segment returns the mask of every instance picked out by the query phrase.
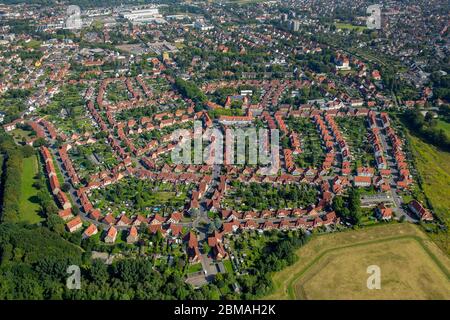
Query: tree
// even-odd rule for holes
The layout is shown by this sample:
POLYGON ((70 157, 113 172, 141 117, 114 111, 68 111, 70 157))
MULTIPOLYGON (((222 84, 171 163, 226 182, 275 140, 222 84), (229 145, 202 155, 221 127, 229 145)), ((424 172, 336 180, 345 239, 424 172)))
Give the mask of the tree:
POLYGON ((216 229, 220 229, 222 226, 222 222, 220 218, 218 217, 217 216, 214 220, 214 224, 216 228, 216 229))
POLYGON ((64 234, 65 230, 64 225, 64 220, 60 218, 57 214, 50 214, 47 219, 47 225, 49 229, 61 235, 64 234))
POLYGON ((91 280, 100 285, 104 285, 109 279, 109 274, 106 266, 102 261, 98 259, 93 259, 92 264, 89 269, 88 273, 91 280))
POLYGON ((349 205, 348 205, 350 213, 350 218, 353 224, 354 224, 358 225, 360 222, 362 213, 361 210, 361 203, 359 191, 355 188, 352 188, 349 195, 349 205))
POLYGON ((207 99, 206 95, 192 82, 190 81, 186 81, 180 78, 177 78, 175 82, 176 87, 185 98, 190 99, 196 103, 198 105, 203 105, 206 103, 207 99))
POLYGON ((64 192, 69 192, 71 188, 71 185, 69 184, 70 183, 64 182, 61 187, 61 190, 64 192))
POLYGON ((28 145, 26 145, 22 147, 22 153, 24 157, 24 158, 28 158, 35 154, 34 148, 28 145))
POLYGON ((38 147, 38 148, 47 144, 46 140, 43 138, 38 138, 33 142, 33 146, 38 147))
POLYGON ((344 200, 342 196, 337 196, 333 199, 333 203, 332 205, 333 209, 336 213, 341 215, 345 207, 345 205, 344 200))

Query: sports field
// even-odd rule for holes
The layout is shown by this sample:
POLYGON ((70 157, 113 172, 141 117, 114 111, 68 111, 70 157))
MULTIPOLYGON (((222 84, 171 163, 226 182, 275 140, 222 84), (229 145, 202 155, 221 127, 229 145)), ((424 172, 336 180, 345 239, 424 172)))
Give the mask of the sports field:
POLYGON ((405 223, 401 224, 378 225, 359 230, 313 236, 311 241, 297 251, 298 261, 293 265, 273 275, 275 290, 267 299, 450 299, 450 259, 415 225, 405 223), (381 289, 368 289, 366 284, 368 279, 367 266, 378 265, 381 271, 381 289))

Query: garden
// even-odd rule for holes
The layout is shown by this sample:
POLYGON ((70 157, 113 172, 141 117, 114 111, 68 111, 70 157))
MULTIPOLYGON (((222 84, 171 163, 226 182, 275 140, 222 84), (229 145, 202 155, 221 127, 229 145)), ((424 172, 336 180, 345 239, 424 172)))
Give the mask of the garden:
POLYGON ((314 123, 308 118, 302 118, 292 119, 293 118, 287 120, 288 127, 292 130, 296 132, 300 135, 302 152, 298 155, 294 155, 294 160, 297 165, 301 168, 305 168, 309 167, 318 168, 322 163, 324 159, 325 155, 324 150, 322 146, 322 141, 318 131, 316 128, 314 123))
POLYGON ((313 186, 307 184, 291 185, 273 185, 266 183, 261 184, 257 183, 253 183, 246 185, 237 181, 233 181, 231 191, 228 192, 223 202, 223 206, 230 209, 247 211, 248 210, 256 210, 260 211, 270 209, 303 208, 311 204, 315 204, 318 196, 318 190, 313 186))
POLYGON ((375 167, 375 161, 372 149, 372 144, 368 143, 367 134, 368 134, 365 117, 336 117, 336 123, 339 127, 344 137, 350 148, 350 152, 354 158, 356 167, 364 166, 375 167))
POLYGON ((109 185, 104 188, 93 190, 90 196, 93 206, 105 212, 103 214, 112 213, 116 215, 124 213, 130 216, 137 214, 145 215, 156 213, 165 216, 173 212, 182 210, 194 185, 195 184, 177 184, 148 180, 142 180, 133 177, 120 180, 116 184, 109 185))

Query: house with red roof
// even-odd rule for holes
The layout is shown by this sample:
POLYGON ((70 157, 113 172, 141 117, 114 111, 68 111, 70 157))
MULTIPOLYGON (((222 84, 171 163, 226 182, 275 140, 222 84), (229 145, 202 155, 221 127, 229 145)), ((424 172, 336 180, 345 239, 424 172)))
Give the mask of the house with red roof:
POLYGON ((82 228, 82 221, 80 217, 81 216, 78 216, 68 222, 66 225, 67 230, 71 233, 75 232, 81 228, 82 228))
POLYGON ((386 204, 382 203, 378 205, 375 211, 376 216, 381 220, 383 220, 387 221, 392 219, 393 215, 393 210, 385 205, 386 204))
POLYGON ((118 233, 116 228, 113 226, 111 226, 107 232, 107 233, 104 239, 105 243, 111 243, 111 244, 115 242, 116 241, 117 233, 118 233))
POLYGON ((96 226, 97 225, 91 224, 88 228, 87 227, 83 233, 82 237, 85 238, 89 238, 94 235, 98 233, 98 230, 96 226))
POLYGON ((102 220, 102 222, 106 224, 111 226, 112 225, 115 223, 115 219, 113 215, 111 214, 107 214, 102 220))
POLYGON ((354 186, 359 187, 368 187, 372 184, 372 180, 371 177, 367 176, 355 176, 353 182, 354 186))
POLYGON ((413 200, 408 204, 408 208, 415 214, 423 221, 431 221, 434 219, 432 213, 422 205, 419 201, 415 200, 413 200))
POLYGON ((65 221, 66 221, 72 218, 73 216, 71 208, 67 208, 69 209, 60 210, 58 213, 59 217, 65 221))
POLYGON ((119 226, 129 226, 132 222, 130 218, 129 218, 124 214, 117 220, 116 225, 119 226))
POLYGON ((134 226, 132 226, 129 231, 127 238, 127 243, 129 244, 133 244, 137 242, 139 238, 138 233, 138 231, 136 227, 134 226))
POLYGON ((194 232, 190 231, 186 236, 184 240, 187 244, 187 254, 189 258, 189 262, 191 263, 195 263, 199 261, 201 256, 200 251, 198 245, 198 241, 196 236, 194 232))

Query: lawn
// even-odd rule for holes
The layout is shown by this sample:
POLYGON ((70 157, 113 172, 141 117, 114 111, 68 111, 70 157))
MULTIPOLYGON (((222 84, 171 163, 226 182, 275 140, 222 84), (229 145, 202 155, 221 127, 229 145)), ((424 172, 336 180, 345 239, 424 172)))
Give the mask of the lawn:
POLYGON ((233 274, 233 269, 232 262, 228 259, 229 260, 224 260, 223 263, 225 268, 228 273, 233 274))
POLYGON ((40 207, 37 202, 37 198, 38 190, 32 186, 35 181, 35 177, 38 171, 38 162, 36 156, 32 156, 23 160, 23 170, 21 178, 21 188, 20 211, 20 220, 25 221, 32 224, 40 222, 44 219, 38 215, 40 207))
POLYGON ((418 299, 450 299, 450 285, 448 280, 450 276, 450 260, 426 235, 420 228, 414 225, 405 223, 395 223, 395 224, 377 225, 355 231, 351 230, 339 233, 316 235, 305 245, 296 251, 299 259, 291 266, 276 273, 272 276, 275 291, 265 299, 418 299), (378 265, 381 269, 381 290, 367 290, 366 281, 369 275, 366 271, 369 265, 378 265))
POLYGON ((122 101, 128 100, 128 93, 127 88, 124 82, 120 81, 117 81, 110 83, 107 89, 106 96, 108 101, 115 103, 122 101))
POLYGON ((195 273, 201 271, 203 268, 201 263, 197 263, 195 264, 189 265, 187 273, 189 274, 191 273, 195 273))

